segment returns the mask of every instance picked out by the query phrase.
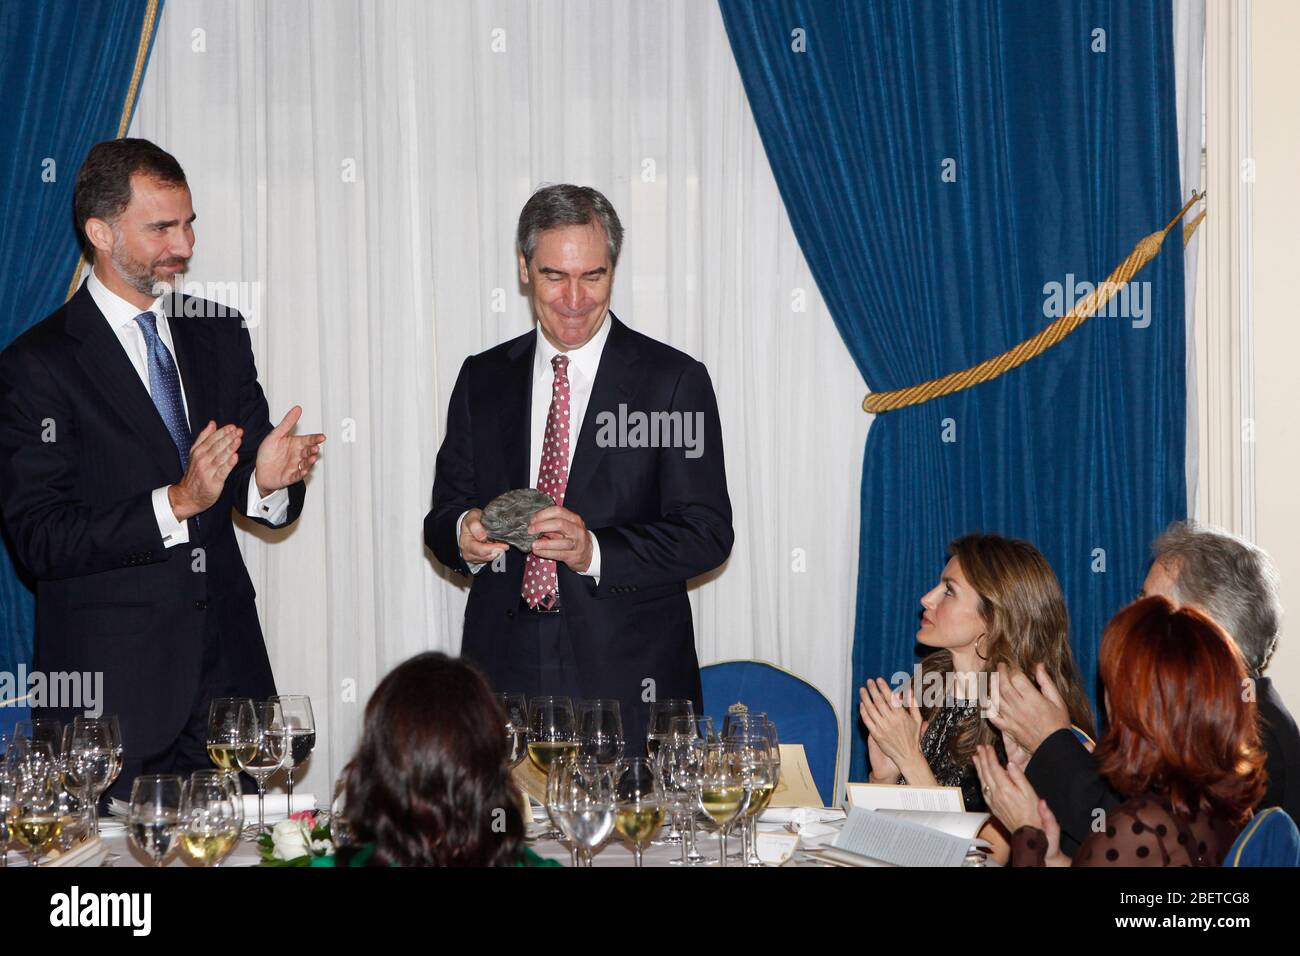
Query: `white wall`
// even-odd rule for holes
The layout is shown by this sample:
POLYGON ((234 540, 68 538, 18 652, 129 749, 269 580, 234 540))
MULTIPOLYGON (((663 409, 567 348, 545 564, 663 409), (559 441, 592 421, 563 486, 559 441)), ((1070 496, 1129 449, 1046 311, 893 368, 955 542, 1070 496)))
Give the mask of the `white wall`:
POLYGON ((1279 651, 1268 671, 1292 712, 1300 712, 1300 500, 1295 493, 1300 482, 1300 431, 1297 363, 1300 359, 1300 301, 1294 281, 1300 258, 1300 178, 1300 107, 1297 103, 1296 41, 1300 36, 1300 4, 1292 0, 1254 0, 1251 6, 1251 123, 1255 177, 1251 215, 1254 387, 1256 542, 1271 554, 1281 571, 1284 603, 1289 610, 1279 651))

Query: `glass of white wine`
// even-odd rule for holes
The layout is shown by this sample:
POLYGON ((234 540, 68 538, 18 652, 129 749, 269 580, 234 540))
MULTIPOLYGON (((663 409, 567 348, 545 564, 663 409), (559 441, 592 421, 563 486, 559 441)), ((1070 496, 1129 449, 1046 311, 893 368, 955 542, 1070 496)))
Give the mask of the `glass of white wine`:
POLYGON ((189 859, 202 866, 218 866, 232 852, 238 841, 243 825, 243 806, 236 775, 225 771, 205 771, 194 771, 184 788, 181 803, 179 841, 182 851, 189 859))
POLYGON ((20 844, 27 849, 31 866, 38 867, 41 856, 57 844, 61 835, 62 821, 58 811, 55 775, 47 765, 31 764, 19 773, 16 789, 13 830, 20 844))
POLYGON ((529 708, 529 723, 528 754, 531 761, 543 774, 547 773, 551 763, 560 755, 576 755, 578 744, 572 700, 566 696, 540 696, 532 699, 529 708))
POLYGON ((744 813, 747 808, 750 792, 745 786, 740 749, 734 742, 707 746, 700 781, 699 806, 718 828, 720 839, 720 865, 725 867, 727 863, 727 835, 734 821, 744 813))
POLYGON ((0 736, 0 766, 0 869, 8 866, 8 853, 11 836, 11 816, 16 810, 16 779, 8 757, 8 743, 0 736))
POLYGON ((175 843, 180 828, 182 799, 184 783, 179 775, 142 775, 133 780, 128 819, 129 840, 148 857, 155 867, 161 867, 175 843))
POLYGON ((615 794, 615 830, 633 846, 635 865, 639 869, 643 864, 643 852, 663 825, 665 814, 665 800, 658 776, 644 758, 635 758, 629 762, 618 778, 615 794))
POLYGON ((248 760, 256 753, 258 741, 258 728, 255 708, 252 700, 248 698, 215 698, 210 702, 206 739, 206 745, 208 756, 219 770, 237 777, 241 759, 248 760))
POLYGON ((289 749, 289 730, 285 723, 282 708, 278 700, 254 701, 256 729, 255 734, 255 747, 251 753, 245 748, 236 752, 238 766, 253 778, 258 787, 258 821, 256 830, 258 834, 266 831, 264 808, 265 789, 267 780, 284 765, 289 749))

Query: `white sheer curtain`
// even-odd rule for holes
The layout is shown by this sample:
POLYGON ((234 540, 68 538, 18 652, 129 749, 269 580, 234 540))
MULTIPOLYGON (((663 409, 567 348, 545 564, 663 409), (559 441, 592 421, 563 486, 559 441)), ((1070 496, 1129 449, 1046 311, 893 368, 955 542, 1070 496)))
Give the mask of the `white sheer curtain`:
MULTIPOLYGON (((1184 200, 1203 187, 1205 0, 1172 0, 1177 124, 1184 200)), ((1185 466, 1188 516, 1196 516, 1199 451, 1199 430, 1196 340, 1195 328, 1198 248, 1197 232, 1185 249, 1186 401, 1186 462, 1185 466)), ((1189 224, 1204 204, 1195 209, 1183 222, 1189 224)))
POLYGON ((421 531, 450 390, 463 358, 531 328, 531 318, 516 279, 511 239, 518 212, 530 192, 542 182, 573 181, 601 188, 618 208, 628 236, 615 284, 614 310, 635 328, 689 352, 708 365, 719 396, 737 538, 729 564, 692 589, 700 661, 766 658, 813 681, 835 702, 845 728, 857 717, 849 710, 861 454, 869 421, 859 404, 865 388, 823 306, 783 211, 715 4, 706 0, 449 0, 405 2, 167 0, 131 133, 158 141, 184 164, 195 196, 198 243, 190 277, 217 298, 251 307, 259 372, 277 420, 293 402, 305 406, 303 426, 330 435, 301 520, 288 532, 242 534, 278 686, 312 696, 320 733, 304 787, 323 797, 356 744, 365 701, 386 670, 422 649, 458 652, 465 592, 426 556, 421 531))

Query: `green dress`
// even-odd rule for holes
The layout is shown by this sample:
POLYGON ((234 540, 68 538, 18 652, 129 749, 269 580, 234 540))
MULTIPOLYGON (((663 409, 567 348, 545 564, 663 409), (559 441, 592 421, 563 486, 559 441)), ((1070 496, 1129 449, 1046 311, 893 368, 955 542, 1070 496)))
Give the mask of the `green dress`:
MULTIPOLYGON (((553 859, 541 857, 525 846, 516 865, 530 867, 559 867, 563 864, 553 859)), ((373 844, 361 848, 352 855, 347 864, 348 867, 364 867, 369 864, 369 860, 373 852, 373 844)), ((311 867, 336 867, 336 859, 334 855, 313 858, 310 862, 311 867)))

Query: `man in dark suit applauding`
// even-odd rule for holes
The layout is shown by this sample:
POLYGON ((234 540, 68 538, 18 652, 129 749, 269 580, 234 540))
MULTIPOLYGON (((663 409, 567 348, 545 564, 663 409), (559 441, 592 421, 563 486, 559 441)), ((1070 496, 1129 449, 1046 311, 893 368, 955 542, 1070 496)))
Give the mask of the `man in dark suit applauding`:
POLYGON ((120 716, 125 764, 111 793, 125 796, 138 773, 184 773, 207 766, 206 723, 210 699, 226 695, 264 698, 276 692, 249 579, 233 532, 233 508, 272 528, 297 520, 323 435, 293 436, 301 410, 295 406, 274 429, 255 369, 251 343, 239 313, 216 303, 163 292, 185 269, 193 249, 195 216, 184 172, 174 158, 147 140, 125 139, 96 144, 79 172, 73 197, 78 239, 93 268, 86 281, 65 305, 22 335, 0 354, 0 505, 19 560, 37 582, 35 665, 40 672, 102 672, 104 712, 120 716))
POLYGON ((521 212, 517 233, 518 273, 530 297, 537 329, 466 360, 451 395, 446 434, 436 462, 432 508, 425 520, 425 542, 445 566, 473 577, 465 615, 462 653, 484 669, 496 690, 619 700, 629 753, 643 748, 650 701, 672 698, 702 699, 686 581, 725 562, 734 539, 716 398, 703 364, 622 324, 608 309, 622 239, 622 227, 608 199, 592 188, 558 184, 535 192, 521 212), (480 519, 483 505, 507 490, 528 487, 545 491, 558 502, 535 515, 529 530, 541 534, 528 557, 490 538, 480 519))

